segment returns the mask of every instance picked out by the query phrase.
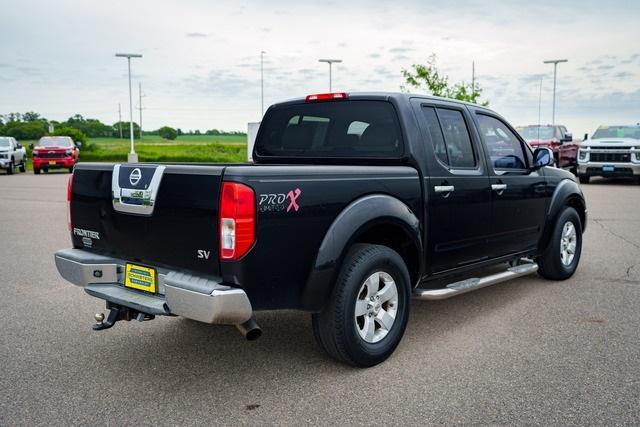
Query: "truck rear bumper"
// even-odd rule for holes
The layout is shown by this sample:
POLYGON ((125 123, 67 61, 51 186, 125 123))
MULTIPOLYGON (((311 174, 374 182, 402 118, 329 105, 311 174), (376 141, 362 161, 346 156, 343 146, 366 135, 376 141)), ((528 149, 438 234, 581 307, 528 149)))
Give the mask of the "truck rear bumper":
POLYGON ((250 319, 252 315, 252 307, 244 290, 223 285, 214 280, 181 272, 158 268, 158 294, 150 294, 124 287, 124 276, 126 261, 93 253, 85 250, 75 249, 67 249, 56 252, 55 257, 56 266, 62 277, 73 284, 84 288, 87 293, 95 297, 144 313, 155 315, 177 315, 210 324, 240 324, 250 319))

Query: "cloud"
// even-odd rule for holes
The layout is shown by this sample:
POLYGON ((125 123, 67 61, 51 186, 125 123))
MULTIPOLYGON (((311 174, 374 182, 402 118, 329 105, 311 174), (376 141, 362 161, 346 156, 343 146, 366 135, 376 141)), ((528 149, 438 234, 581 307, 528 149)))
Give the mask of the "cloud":
POLYGON ((522 85, 526 85, 534 83, 539 84, 540 80, 547 76, 546 75, 546 74, 539 73, 537 74, 533 74, 525 76, 519 78, 520 82, 522 85))
POLYGON ((187 37, 192 38, 205 38, 209 36, 207 33, 197 32, 190 32, 186 34, 187 37))
POLYGON ((623 71, 624 72, 619 72, 614 74, 613 77, 620 79, 623 79, 628 78, 633 76, 633 74, 629 72, 623 71))
POLYGON ((615 67, 614 65, 608 64, 602 64, 597 67, 597 69, 602 70, 607 70, 614 69, 615 67))
POLYGON ((410 52, 414 50, 413 48, 405 47, 396 47, 388 49, 388 52, 397 54, 401 54, 410 52))
POLYGON ((381 55, 378 53, 373 53, 366 56, 369 58, 375 59, 380 58, 381 55))

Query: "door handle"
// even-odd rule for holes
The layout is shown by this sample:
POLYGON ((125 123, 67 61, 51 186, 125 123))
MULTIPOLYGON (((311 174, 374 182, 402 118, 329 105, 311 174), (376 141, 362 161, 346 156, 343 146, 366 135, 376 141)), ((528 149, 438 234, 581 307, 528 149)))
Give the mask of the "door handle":
POLYGON ((507 186, 506 184, 492 184, 491 186, 492 190, 499 194, 500 195, 506 190, 507 186))
POLYGON ((443 197, 448 197, 451 192, 455 191, 455 187, 452 185, 442 185, 440 186, 434 186, 434 191, 437 193, 442 193, 443 197))

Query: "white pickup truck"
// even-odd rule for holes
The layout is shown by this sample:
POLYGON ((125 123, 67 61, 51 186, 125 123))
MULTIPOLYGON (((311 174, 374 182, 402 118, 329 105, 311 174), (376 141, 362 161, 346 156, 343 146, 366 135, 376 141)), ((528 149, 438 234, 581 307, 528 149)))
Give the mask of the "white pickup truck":
POLYGON ((20 172, 26 172, 26 149, 12 137, 0 137, 0 168, 5 169, 8 174, 13 174, 15 167, 19 167, 20 172))
POLYGON ((607 178, 632 178, 640 185, 640 124, 634 125, 618 125, 612 126, 602 125, 596 130, 591 139, 581 143, 578 158, 578 174, 581 184, 587 184, 592 176, 599 176, 607 178))

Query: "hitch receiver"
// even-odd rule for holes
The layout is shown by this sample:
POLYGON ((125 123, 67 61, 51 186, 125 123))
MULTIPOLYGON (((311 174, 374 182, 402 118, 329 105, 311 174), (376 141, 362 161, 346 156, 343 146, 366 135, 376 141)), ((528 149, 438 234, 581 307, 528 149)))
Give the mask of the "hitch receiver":
POLYGON ((133 319, 140 321, 154 320, 155 316, 150 314, 139 312, 138 311, 107 302, 106 308, 110 310, 110 311, 106 320, 104 320, 104 316, 101 313, 96 315, 97 322, 92 326, 93 330, 98 331, 111 328, 117 321, 125 320, 129 321, 133 319))

